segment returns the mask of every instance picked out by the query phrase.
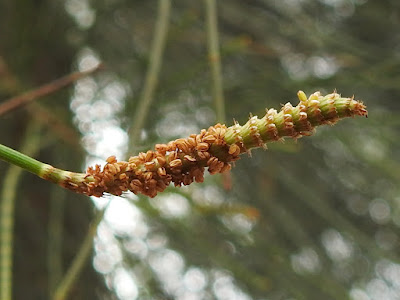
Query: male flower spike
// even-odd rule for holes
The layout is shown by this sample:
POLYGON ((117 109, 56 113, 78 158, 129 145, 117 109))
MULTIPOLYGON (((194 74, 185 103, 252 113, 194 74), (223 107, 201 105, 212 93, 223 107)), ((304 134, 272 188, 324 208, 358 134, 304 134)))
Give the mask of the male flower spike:
POLYGON ((128 161, 117 161, 115 157, 111 156, 107 159, 107 163, 103 169, 98 165, 88 168, 86 174, 73 173, 57 169, 49 165, 45 165, 41 177, 57 183, 76 192, 101 197, 105 192, 118 196, 129 190, 136 194, 140 193, 154 198, 158 192, 162 192, 172 182, 175 186, 188 185, 195 181, 203 182, 206 167, 211 174, 222 173, 231 169, 231 163, 239 159, 239 155, 257 147, 265 147, 266 143, 280 140, 286 137, 296 138, 312 135, 316 126, 327 124, 333 125, 339 120, 346 117, 361 116, 367 116, 366 106, 353 98, 344 98, 335 92, 324 96, 317 92, 307 98, 303 91, 299 91, 297 95, 300 101, 296 108, 287 102, 278 113, 275 109, 267 110, 266 115, 260 119, 256 116, 252 116, 247 123, 241 126, 237 123, 230 127, 220 124, 204 129, 198 134, 193 134, 186 138, 177 139, 166 144, 157 144, 153 150, 130 157, 128 161))

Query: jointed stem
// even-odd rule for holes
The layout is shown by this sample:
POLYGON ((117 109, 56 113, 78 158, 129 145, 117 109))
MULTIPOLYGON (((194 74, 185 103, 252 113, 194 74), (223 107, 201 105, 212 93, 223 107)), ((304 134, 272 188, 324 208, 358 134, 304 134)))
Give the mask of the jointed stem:
POLYGON ((29 91, 15 97, 8 99, 4 101, 0 104, 0 115, 2 115, 24 105, 25 105, 36 99, 52 93, 78 80, 79 79, 89 75, 103 68, 101 64, 87 71, 79 72, 75 72, 62 77, 40 87, 29 91))
MULTIPOLYGON (((10 167, 5 176, 1 194, 0 219, 0 299, 5 300, 12 300, 12 265, 13 259, 12 255, 13 251, 14 213, 17 182, 22 170, 16 166, 24 168, 36 174, 38 167, 38 163, 43 164, 29 157, 7 147, 0 145, 0 157, 14 165, 10 167)), ((38 126, 29 126, 30 130, 26 134, 25 141, 20 150, 30 155, 34 155, 39 147, 39 143, 38 126)))
POLYGON ((77 279, 92 250, 94 238, 97 232, 97 229, 104 216, 104 214, 108 206, 108 203, 105 208, 97 212, 95 217, 93 221, 90 225, 88 233, 85 238, 85 239, 80 248, 70 267, 60 283, 59 284, 56 289, 52 300, 62 300, 66 299, 70 290, 74 283, 77 279))
POLYGON ((224 102, 221 65, 220 55, 218 41, 218 32, 217 17, 216 0, 205 0, 206 13, 207 19, 208 50, 210 65, 212 73, 213 93, 214 100, 216 104, 216 110, 217 122, 225 123, 225 106, 224 102))
POLYGON ((20 167, 28 171, 37 175, 38 175, 42 167, 43 163, 36 160, 28 156, 6 146, 0 144, 0 155, 1 159, 12 164, 20 167))
POLYGON ((140 135, 140 130, 142 129, 151 105, 153 99, 153 95, 158 83, 158 76, 160 72, 163 54, 166 42, 169 24, 169 20, 171 5, 171 0, 159 0, 158 15, 149 60, 149 64, 144 83, 144 85, 138 105, 135 112, 131 129, 130 140, 130 149, 134 149, 137 145, 137 141, 140 135))

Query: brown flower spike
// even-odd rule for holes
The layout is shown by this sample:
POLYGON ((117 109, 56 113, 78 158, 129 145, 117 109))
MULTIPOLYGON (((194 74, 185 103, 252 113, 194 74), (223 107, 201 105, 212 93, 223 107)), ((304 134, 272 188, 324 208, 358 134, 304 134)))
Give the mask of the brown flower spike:
POLYGON ((157 193, 162 191, 173 182, 175 186, 188 185, 195 181, 203 183, 205 167, 212 174, 225 172, 231 169, 231 163, 239 159, 239 155, 255 147, 264 147, 267 142, 281 140, 285 137, 298 138, 311 135, 315 127, 324 124, 335 124, 340 118, 356 116, 367 116, 366 106, 352 98, 342 98, 337 92, 324 96, 317 92, 307 98, 303 91, 299 91, 298 95, 300 102, 295 108, 287 102, 278 113, 275 109, 269 109, 264 117, 260 119, 253 115, 242 127, 238 123, 228 128, 224 125, 218 124, 202 130, 199 134, 193 134, 186 138, 177 139, 166 144, 155 144, 155 149, 140 153, 136 156, 130 157, 128 161, 117 161, 114 155, 107 158, 107 163, 103 169, 98 165, 88 168, 86 174, 79 174, 67 172, 57 180, 59 184, 76 192, 100 197, 105 193, 120 195, 124 192, 129 190, 136 194, 140 193, 154 198, 157 193))

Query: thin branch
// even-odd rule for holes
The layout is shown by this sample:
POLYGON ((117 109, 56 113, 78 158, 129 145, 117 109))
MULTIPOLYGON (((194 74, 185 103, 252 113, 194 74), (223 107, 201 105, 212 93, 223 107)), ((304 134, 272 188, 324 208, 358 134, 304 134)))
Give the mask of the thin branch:
MULTIPOLYGON (((5 300, 12 300, 12 280, 13 258, 13 243, 14 221, 14 211, 18 180, 20 176, 22 169, 18 168, 17 165, 13 165, 9 169, 5 176, 1 193, 0 229, 1 233, 0 238, 0 282, 1 286, 0 299, 5 300)), ((28 129, 21 150, 29 155, 33 156, 40 146, 39 141, 38 126, 35 122, 32 126, 28 126, 28 129)))
MULTIPOLYGON (((218 37, 218 28, 217 9, 217 5, 215 0, 205 0, 206 13, 207 25, 208 47, 209 61, 211 70, 212 78, 212 84, 213 96, 215 104, 217 122, 224 123, 226 119, 225 112, 225 102, 223 92, 223 85, 219 44, 218 37)), ((226 172, 222 174, 222 180, 224 189, 230 190, 232 186, 231 174, 230 172, 226 172)))
POLYGON ((170 0, 159 0, 157 21, 155 27, 154 39, 152 43, 148 69, 145 80, 144 85, 138 105, 134 115, 133 122, 130 131, 130 148, 132 152, 136 145, 137 147, 140 131, 143 127, 153 99, 153 95, 158 83, 158 77, 161 67, 162 58, 166 42, 167 32, 168 34, 169 21, 171 2, 170 0))
POLYGON ((52 190, 50 202, 50 208, 48 226, 47 258, 48 278, 48 294, 50 299, 62 277, 63 271, 63 263, 62 257, 63 251, 62 247, 63 233, 64 211, 66 200, 66 191, 61 191, 55 185, 52 190))
POLYGON ((86 71, 80 72, 76 72, 72 73, 53 81, 38 88, 34 89, 15 97, 9 99, 0 104, 0 115, 7 113, 29 103, 30 102, 38 98, 52 93, 74 82, 99 70, 103 68, 103 65, 99 64, 99 65, 92 69, 86 71))
POLYGON ((221 64, 219 47, 218 36, 217 11, 216 4, 216 0, 205 0, 206 10, 207 24, 208 46, 208 50, 210 65, 212 73, 213 98, 216 104, 216 108, 217 122, 225 123, 225 106, 224 102, 221 64))
POLYGON ((70 267, 64 277, 59 284, 53 296, 53 300, 62 300, 66 299, 71 288, 75 282, 78 278, 87 260, 91 253, 93 245, 94 238, 97 232, 97 229, 104 216, 104 214, 107 208, 109 203, 103 210, 97 211, 96 215, 93 221, 90 225, 89 229, 84 241, 81 246, 70 267))

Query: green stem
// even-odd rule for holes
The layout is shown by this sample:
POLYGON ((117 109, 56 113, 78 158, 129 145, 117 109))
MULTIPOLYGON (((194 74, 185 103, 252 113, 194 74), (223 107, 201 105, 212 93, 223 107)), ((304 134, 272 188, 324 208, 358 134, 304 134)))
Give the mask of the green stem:
POLYGON ((25 169, 26 170, 34 174, 39 175, 40 172, 44 164, 41 162, 34 159, 27 155, 21 153, 4 145, 0 145, 0 155, 1 159, 7 162, 25 169))
POLYGON ((78 185, 84 181, 88 182, 92 181, 91 178, 85 178, 85 174, 81 173, 76 173, 63 170, 55 168, 52 166, 39 161, 31 157, 6 146, 0 144, 0 159, 12 164, 20 167, 42 178, 50 181, 54 183, 62 185, 69 184, 78 185))
POLYGON ((57 284, 61 281, 63 270, 63 262, 62 258, 63 250, 62 246, 64 217, 64 210, 66 202, 66 191, 54 186, 52 190, 50 202, 50 208, 48 226, 47 256, 48 280, 48 292, 49 298, 54 294, 57 284))
MULTIPOLYGON (((5 300, 12 300, 12 283, 13 253, 14 212, 18 180, 22 170, 19 166, 33 172, 37 171, 39 162, 29 157, 7 147, 0 145, 0 154, 7 161, 13 164, 9 169, 5 176, 1 194, 0 227, 1 234, 0 237, 0 282, 1 286, 0 293, 0 299, 5 300)), ((28 126, 28 130, 23 144, 20 150, 30 155, 34 155, 39 148, 39 129, 36 123, 34 126, 28 126)))
POLYGON ((219 47, 218 36, 217 11, 216 4, 216 0, 205 0, 207 23, 208 45, 208 50, 210 65, 212 73, 213 93, 214 100, 216 104, 216 108, 217 122, 225 123, 225 106, 224 102, 221 64, 219 47))
POLYGON ((136 145, 137 147, 140 130, 142 129, 150 108, 153 99, 153 95, 158 82, 158 75, 161 68, 162 56, 164 51, 169 24, 171 1, 169 0, 159 0, 158 13, 153 42, 152 43, 151 51, 149 60, 149 64, 142 92, 138 106, 135 112, 131 129, 130 140, 130 145, 129 149, 134 149, 136 145))
POLYGON ((97 212, 95 218, 91 224, 85 239, 66 274, 57 287, 52 300, 62 300, 66 299, 71 288, 75 282, 78 278, 91 252, 94 238, 97 232, 97 229, 104 216, 106 209, 107 209, 109 202, 104 209, 97 212))

